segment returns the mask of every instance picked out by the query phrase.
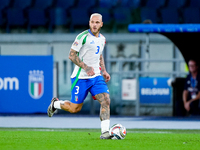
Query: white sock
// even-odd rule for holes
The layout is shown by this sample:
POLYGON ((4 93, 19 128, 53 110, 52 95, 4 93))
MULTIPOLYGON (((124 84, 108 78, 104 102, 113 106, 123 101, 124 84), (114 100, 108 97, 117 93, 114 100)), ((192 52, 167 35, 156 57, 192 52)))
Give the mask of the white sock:
POLYGON ((64 104, 64 101, 58 100, 60 101, 55 101, 54 104, 54 108, 58 109, 62 109, 61 108, 60 104, 64 104))
POLYGON ((110 124, 110 120, 105 120, 101 121, 101 133, 103 133, 107 131, 109 131, 110 124))

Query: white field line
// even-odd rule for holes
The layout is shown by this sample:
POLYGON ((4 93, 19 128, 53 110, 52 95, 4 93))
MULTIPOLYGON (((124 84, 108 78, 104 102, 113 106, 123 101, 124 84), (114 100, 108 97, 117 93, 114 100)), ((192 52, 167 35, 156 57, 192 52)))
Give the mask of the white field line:
MULTIPOLYGON (((71 130, 73 129, 43 129, 31 128, 33 129, 29 128, 12 128, 6 129, 5 127, 5 130, 12 131, 10 130, 19 131, 41 131, 52 132, 57 131, 64 132, 71 131, 75 131, 77 130, 75 129, 71 130)), ((165 131, 128 131, 127 129, 127 133, 152 133, 167 134, 173 133, 175 132, 165 131)), ((83 130, 82 129, 78 130, 80 129, 76 129, 79 131, 83 130)), ((87 129, 85 130, 89 130, 91 129, 87 129)))

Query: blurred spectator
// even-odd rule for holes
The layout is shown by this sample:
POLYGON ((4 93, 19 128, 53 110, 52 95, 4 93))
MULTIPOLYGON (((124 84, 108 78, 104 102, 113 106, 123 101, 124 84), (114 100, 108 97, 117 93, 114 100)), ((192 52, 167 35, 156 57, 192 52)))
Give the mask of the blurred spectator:
MULTIPOLYGON (((133 61, 129 63, 129 70, 134 70, 139 67, 139 62, 133 61)), ((134 59, 139 58, 139 56, 135 54, 131 54, 129 57, 129 59, 134 59)))
POLYGON ((125 45, 121 43, 117 46, 117 56, 115 57, 120 58, 126 58, 125 53, 124 55, 124 51, 125 45))
MULTIPOLYGON (((122 43, 121 43, 117 45, 117 53, 116 58, 120 59, 118 60, 122 59, 122 60, 126 58, 125 51, 124 53, 125 45, 122 43)), ((120 67, 120 62, 118 61, 116 62, 112 62, 111 65, 112 71, 119 71, 120 67)), ((128 71, 129 70, 128 63, 127 62, 123 62, 122 67, 123 71, 128 71)))
POLYGON ((199 74, 197 61, 196 61, 192 59, 190 61, 189 59, 188 65, 189 69, 189 73, 186 79, 183 94, 183 99, 184 107, 189 114, 192 115, 200 115, 200 109, 199 105, 200 95, 200 74, 199 74))
POLYGON ((149 19, 145 20, 144 19, 143 24, 152 24, 153 22, 149 19))

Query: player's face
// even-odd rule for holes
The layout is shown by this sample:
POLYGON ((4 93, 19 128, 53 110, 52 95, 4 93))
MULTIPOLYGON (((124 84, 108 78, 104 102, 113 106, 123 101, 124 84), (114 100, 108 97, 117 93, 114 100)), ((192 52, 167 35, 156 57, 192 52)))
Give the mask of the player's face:
POLYGON ((103 23, 101 17, 97 16, 93 16, 89 22, 90 29, 91 31, 94 35, 98 34, 100 30, 103 25, 103 23))
POLYGON ((196 66, 196 62, 191 60, 190 60, 188 64, 189 66, 189 71, 192 73, 197 72, 198 67, 196 66))

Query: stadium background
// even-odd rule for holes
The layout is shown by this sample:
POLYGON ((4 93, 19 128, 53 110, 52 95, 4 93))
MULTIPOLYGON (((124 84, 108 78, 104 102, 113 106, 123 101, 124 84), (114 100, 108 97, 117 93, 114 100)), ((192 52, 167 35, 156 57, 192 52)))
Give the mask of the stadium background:
MULTIPOLYGON (((108 84, 111 96, 111 114, 116 115, 135 115, 137 102, 130 100, 122 100, 122 79, 131 79, 141 77, 169 77, 173 78, 180 77, 185 77, 187 71, 183 57, 176 46, 170 40, 163 36, 158 34, 144 34, 137 33, 132 34, 127 31, 128 24, 141 23, 177 24, 192 23, 200 23, 199 13, 200 3, 198 0, 107 0, 92 0, 88 1, 82 0, 0 0, 0 6, 1 12, 0 17, 1 33, 0 38, 1 46, 0 55, 29 55, 40 56, 53 55, 55 65, 54 67, 57 72, 56 85, 54 85, 54 94, 61 99, 70 99, 70 75, 74 66, 68 59, 68 54, 72 43, 78 33, 88 28, 88 22, 90 14, 94 12, 100 12, 103 16, 104 27, 102 29, 102 34, 107 38, 107 45, 105 49, 105 58, 107 70, 111 75, 111 80, 108 84)), ((173 101, 172 97, 169 104, 146 104, 140 105, 139 114, 144 115, 173 116, 173 101)), ((99 106, 98 102, 91 100, 90 94, 86 100, 83 109, 79 114, 99 114, 99 106)), ((60 110, 58 113, 67 113, 60 110)))

